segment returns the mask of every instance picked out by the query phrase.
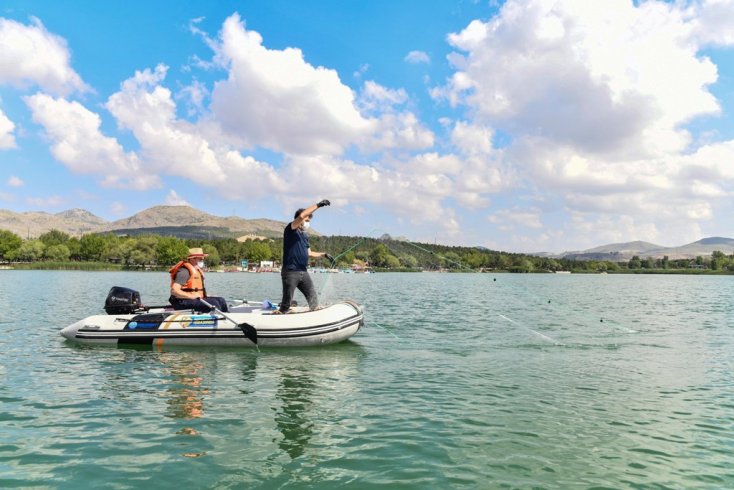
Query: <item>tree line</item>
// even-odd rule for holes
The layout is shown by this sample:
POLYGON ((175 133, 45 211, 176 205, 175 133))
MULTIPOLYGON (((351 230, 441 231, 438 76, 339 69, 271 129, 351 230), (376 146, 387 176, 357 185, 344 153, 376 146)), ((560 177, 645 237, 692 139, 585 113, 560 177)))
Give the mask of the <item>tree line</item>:
MULTIPOLYGON (((633 257, 628 263, 602 260, 579 260, 534 256, 496 251, 481 248, 425 244, 393 239, 387 236, 381 238, 342 236, 312 236, 310 242, 312 250, 327 252, 336 259, 334 265, 323 260, 312 262, 315 266, 346 268, 358 267, 382 270, 422 270, 548 272, 566 271, 577 272, 637 272, 675 270, 708 270, 734 272, 734 254, 728 256, 718 250, 709 257, 676 260, 633 257)), ((150 235, 122 236, 113 233, 87 234, 77 238, 58 230, 52 230, 34 239, 24 239, 7 230, 0 230, 0 260, 7 263, 64 263, 73 262, 107 264, 122 268, 148 268, 163 269, 171 266, 184 258, 191 247, 201 247, 209 255, 206 260, 209 267, 239 266, 243 259, 254 265, 266 260, 280 263, 282 256, 282 238, 238 242, 235 238, 185 239, 170 236, 150 235)))

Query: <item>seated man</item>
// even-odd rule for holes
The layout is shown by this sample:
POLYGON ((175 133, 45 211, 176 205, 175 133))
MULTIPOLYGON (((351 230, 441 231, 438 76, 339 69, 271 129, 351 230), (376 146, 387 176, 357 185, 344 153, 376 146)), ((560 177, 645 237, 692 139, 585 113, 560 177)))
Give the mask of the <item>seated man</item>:
POLYGON ((171 283, 171 295, 169 300, 175 310, 190 309, 198 311, 208 312, 212 309, 203 303, 202 299, 222 312, 227 312, 228 308, 225 298, 207 296, 204 284, 204 258, 209 254, 204 254, 202 248, 191 248, 186 259, 178 263, 170 269, 171 283))

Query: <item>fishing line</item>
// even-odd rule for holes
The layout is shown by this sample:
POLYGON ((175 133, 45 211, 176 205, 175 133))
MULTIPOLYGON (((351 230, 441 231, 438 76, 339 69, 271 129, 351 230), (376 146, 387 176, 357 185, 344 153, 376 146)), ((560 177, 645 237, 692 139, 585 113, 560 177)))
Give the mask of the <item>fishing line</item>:
POLYGON ((497 315, 502 318, 531 332, 544 340, 545 340, 559 346, 566 346, 566 344, 558 341, 550 337, 528 327, 511 319, 506 316, 502 314, 497 315))
MULTIPOLYGON (((371 235, 376 232, 381 230, 375 228, 370 231, 370 235, 363 237, 357 241, 352 245, 340 253, 335 256, 331 258, 331 262, 332 268, 336 268, 337 260, 341 257, 345 255, 356 248, 362 243, 369 239, 374 239, 371 235)), ((319 290, 318 295, 320 298, 325 297, 324 291, 326 291, 328 287, 331 287, 332 283, 331 272, 319 290)))
POLYGON ((364 237, 355 243, 355 244, 334 257, 333 258, 332 262, 335 264, 338 259, 350 251, 357 247, 357 246, 371 237, 364 237))
POLYGON ((371 321, 370 324, 373 324, 386 331, 391 335, 397 339, 402 340, 399 336, 392 332, 389 328, 385 327, 378 323, 373 321, 371 321))
POLYGON ((538 301, 545 307, 551 310, 557 315, 566 315, 570 312, 574 314, 583 324, 590 324, 597 323, 602 323, 615 329, 619 329, 627 333, 637 333, 637 331, 627 327, 612 319, 594 315, 593 320, 591 314, 578 311, 577 306, 571 307, 571 305, 553 298, 548 299, 542 298, 537 294, 533 292, 521 284, 510 285, 508 282, 504 284, 512 289, 521 289, 526 295, 531 297, 538 301), (558 306, 566 306, 566 311, 558 311, 555 307, 558 306))
MULTIPOLYGON (((466 270, 473 272, 477 272, 476 270, 460 262, 448 258, 438 253, 419 246, 411 242, 404 242, 424 252, 434 255, 442 260, 456 265, 466 270)), ((627 327, 612 319, 599 318, 599 323, 605 323, 613 328, 622 330, 627 333, 637 333, 637 331, 627 327)), ((521 285, 517 285, 529 296, 533 297, 537 300, 541 301, 541 304, 548 304, 552 305, 551 308, 557 304, 562 304, 561 302, 549 300, 548 298, 547 303, 536 294, 532 292, 527 288, 521 285)), ((578 316, 580 313, 573 308, 568 309, 578 316)), ((390 246, 386 245, 394 254, 395 252, 390 246)), ((587 319, 584 323, 588 323, 587 319)), ((512 321, 511 319, 507 318, 508 320, 512 321)))
MULTIPOLYGON (((502 314, 498 314, 499 317, 532 333, 544 340, 558 346, 564 346, 567 345, 526 326, 502 314)), ((409 243, 409 244, 414 246, 420 250, 434 255, 443 260, 457 265, 460 267, 475 273, 475 270, 466 265, 443 256, 435 252, 423 248, 415 244, 409 243)))

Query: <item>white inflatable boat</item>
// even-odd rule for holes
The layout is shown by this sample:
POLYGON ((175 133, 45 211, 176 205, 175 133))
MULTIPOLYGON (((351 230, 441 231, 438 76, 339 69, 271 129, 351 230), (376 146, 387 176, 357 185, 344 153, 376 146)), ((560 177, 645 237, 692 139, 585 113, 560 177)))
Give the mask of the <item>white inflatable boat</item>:
POLYGON ((362 307, 352 301, 344 301, 311 312, 307 307, 292 307, 288 314, 276 314, 269 304, 246 302, 231 307, 227 313, 216 311, 205 313, 188 310, 175 310, 164 307, 141 307, 137 292, 123 288, 112 288, 105 308, 108 314, 89 316, 62 329, 61 335, 71 341, 88 344, 145 344, 159 347, 175 345, 194 346, 285 346, 308 346, 338 343, 351 337, 361 329, 364 319, 362 307), (132 293, 130 304, 109 306, 110 298, 119 299, 121 290, 132 293))

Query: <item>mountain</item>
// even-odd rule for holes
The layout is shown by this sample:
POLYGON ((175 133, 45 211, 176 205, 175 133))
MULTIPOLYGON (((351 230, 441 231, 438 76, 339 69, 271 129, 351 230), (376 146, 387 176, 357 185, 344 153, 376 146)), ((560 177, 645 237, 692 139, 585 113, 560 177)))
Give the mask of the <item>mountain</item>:
POLYGON ((118 220, 101 227, 100 231, 133 234, 151 233, 177 236, 184 238, 238 237, 244 235, 259 235, 269 237, 278 237, 282 235, 286 222, 267 219, 245 219, 237 217, 220 217, 212 215, 188 206, 156 206, 140 212, 128 218, 118 220))
MULTIPOLYGON (((0 210, 0 229, 8 230, 24 238, 36 238, 42 234, 55 229, 76 237, 89 233, 98 233, 111 232, 130 235, 155 234, 174 236, 181 238, 236 238, 243 235, 256 235, 274 238, 282 236, 286 222, 267 219, 245 219, 237 217, 218 217, 188 206, 155 206, 127 218, 109 222, 83 209, 73 209, 54 214, 42 212, 29 212, 17 213, 6 210, 0 210)), ((311 234, 318 235, 316 231, 312 229, 311 234)))
POLYGON ((73 236, 80 236, 81 234, 94 232, 107 222, 87 211, 82 209, 74 209, 55 214, 43 212, 27 212, 17 213, 6 210, 0 210, 0 229, 8 230, 23 238, 35 238, 53 229, 59 230, 73 236))
POLYGON ((666 247, 642 241, 610 244, 582 251, 566 252, 557 256, 575 260, 596 260, 627 261, 634 256, 643 257, 661 258, 665 256, 672 260, 694 258, 698 256, 710 256, 716 250, 728 255, 734 254, 734 239, 722 237, 709 237, 684 245, 676 247, 666 247))
MULTIPOLYGON (((237 217, 218 217, 188 206, 153 206, 129 217, 109 222, 83 209, 73 209, 53 214, 42 212, 25 212, 19 213, 0 209, 0 230, 9 230, 24 239, 35 238, 53 229, 61 231, 75 237, 90 233, 102 233, 106 232, 131 235, 154 234, 190 239, 237 238, 246 236, 281 237, 286 222, 267 219, 245 219, 237 217)), ((709 256, 716 250, 728 255, 734 254, 734 239, 723 237, 710 237, 677 247, 666 247, 643 241, 608 244, 581 251, 565 252, 561 254, 538 253, 531 255, 579 260, 597 260, 628 261, 634 256, 660 258, 667 256, 672 260, 709 256)), ((317 231, 311 229, 310 234, 319 235, 317 231)))

